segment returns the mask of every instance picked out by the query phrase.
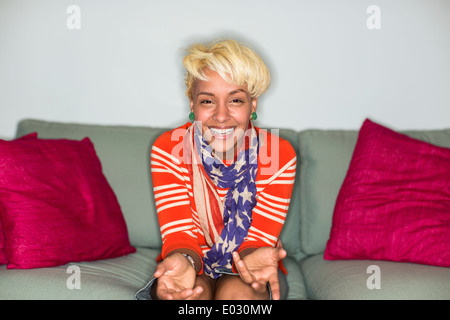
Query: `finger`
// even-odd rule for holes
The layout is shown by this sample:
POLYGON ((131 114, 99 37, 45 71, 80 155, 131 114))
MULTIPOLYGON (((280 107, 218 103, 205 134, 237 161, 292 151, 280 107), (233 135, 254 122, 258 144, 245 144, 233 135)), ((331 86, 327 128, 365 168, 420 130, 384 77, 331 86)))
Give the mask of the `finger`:
POLYGON ((165 290, 157 291, 157 296, 162 300, 187 300, 193 295, 194 291, 191 289, 185 289, 181 291, 171 289, 169 290, 165 290))
POLYGON ((201 295, 203 292, 203 287, 199 286, 191 290, 193 291, 191 296, 187 297, 186 300, 195 300, 199 299, 201 295))
POLYGON ((287 255, 286 249, 285 251, 281 246, 281 248, 277 249, 278 260, 280 260, 284 259, 287 255))
POLYGON ((161 277, 164 273, 164 270, 161 268, 158 269, 158 267, 155 271, 153 276, 156 278, 157 278, 161 277))
POLYGON ((279 300, 280 298, 280 287, 279 283, 278 276, 276 276, 270 280, 269 281, 270 286, 272 294, 273 301, 274 300, 279 300))
POLYGON ((165 290, 158 290, 157 288, 156 296, 161 300, 173 300, 174 298, 172 294, 165 290))
POLYGON ((174 292, 172 295, 173 299, 178 300, 197 300, 200 296, 203 291, 203 287, 199 286, 193 289, 186 289, 179 292, 174 292))
POLYGON ((240 276, 240 277, 245 283, 250 284, 255 281, 252 275, 245 264, 244 261, 240 260, 242 261, 237 262, 236 267, 237 270, 240 276))
POLYGON ((174 299, 173 295, 172 295, 168 293, 162 293, 164 294, 160 295, 160 299, 163 300, 174 300, 174 299))
POLYGON ((243 260, 241 260, 239 255, 237 252, 233 252, 233 259, 237 270, 240 276, 240 277, 245 283, 250 284, 252 283, 254 279, 246 266, 243 260))
POLYGON ((251 285, 252 288, 255 292, 262 293, 266 291, 266 285, 259 282, 253 282, 251 285))
POLYGON ((161 277, 166 271, 166 268, 164 263, 159 263, 156 267, 154 274, 154 277, 157 278, 161 277))
MULTIPOLYGON (((190 289, 186 289, 182 291, 178 294, 178 299, 176 300, 187 300, 194 294, 194 290, 190 289)), ((176 295, 175 297, 177 298, 176 295)))
POLYGON ((160 281, 158 281, 156 291, 156 296, 161 300, 173 300, 173 296, 170 294, 168 289, 164 282, 160 281))

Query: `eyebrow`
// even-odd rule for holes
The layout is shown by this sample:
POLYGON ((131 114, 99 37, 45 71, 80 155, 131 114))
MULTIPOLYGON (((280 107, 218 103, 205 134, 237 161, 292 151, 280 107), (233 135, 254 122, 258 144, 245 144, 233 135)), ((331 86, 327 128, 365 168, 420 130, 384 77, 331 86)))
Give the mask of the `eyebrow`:
MULTIPOLYGON (((240 92, 247 93, 245 90, 241 89, 236 89, 238 90, 234 90, 228 93, 228 95, 232 95, 240 92)), ((216 96, 212 93, 208 92, 201 92, 196 95, 198 96, 203 95, 212 96, 216 96)))
POLYGON ((201 92, 197 94, 197 96, 204 95, 210 96, 214 96, 214 94, 213 93, 205 92, 201 92))

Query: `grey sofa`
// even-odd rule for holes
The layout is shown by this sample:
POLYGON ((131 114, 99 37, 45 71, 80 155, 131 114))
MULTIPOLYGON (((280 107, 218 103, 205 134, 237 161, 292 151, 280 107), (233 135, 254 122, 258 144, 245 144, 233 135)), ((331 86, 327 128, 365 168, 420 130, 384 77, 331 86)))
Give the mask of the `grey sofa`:
MULTIPOLYGON (((281 236, 284 246, 288 253, 285 263, 288 273, 289 292, 288 299, 450 299, 450 268, 385 261, 353 260, 327 261, 322 258, 329 235, 335 201, 347 169, 357 137, 358 131, 328 130, 307 130, 299 132, 287 129, 280 129, 280 136, 290 141, 298 154, 298 170, 288 217, 281 236), (379 268, 379 287, 370 286, 373 264, 379 268)), ((8 270, 5 265, 0 265, 0 299, 133 299, 136 292, 148 282, 154 270, 161 243, 152 190, 149 155, 152 142, 167 128, 136 127, 130 126, 108 126, 51 122, 29 119, 19 122, 17 129, 17 137, 37 131, 39 138, 57 138, 80 139, 90 137, 102 162, 103 170, 120 203, 128 229, 131 244, 138 250, 134 253, 117 258, 87 262, 77 262, 55 267, 20 270, 16 269, 8 270), (68 285, 71 264, 79 266, 81 287, 75 288, 68 285)), ((412 131, 406 134, 445 147, 450 147, 450 130, 412 131)))

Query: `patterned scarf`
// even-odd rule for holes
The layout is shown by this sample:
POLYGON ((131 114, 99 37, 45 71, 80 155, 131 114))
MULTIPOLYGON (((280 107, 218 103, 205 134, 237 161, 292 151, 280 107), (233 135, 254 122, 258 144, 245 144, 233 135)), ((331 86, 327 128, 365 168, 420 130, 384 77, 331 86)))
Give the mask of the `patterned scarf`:
POLYGON ((242 146, 235 162, 228 166, 212 154, 211 148, 203 138, 201 132, 201 124, 195 123, 188 129, 195 128, 189 131, 185 140, 194 142, 190 149, 190 158, 193 166, 189 166, 193 185, 194 198, 201 226, 208 244, 211 248, 203 258, 205 273, 214 279, 220 276, 216 268, 231 268, 232 258, 232 252, 238 249, 246 237, 252 222, 252 211, 256 203, 256 183, 258 148, 258 136, 252 124, 250 129, 246 132, 242 146), (213 184, 219 188, 228 189, 224 201, 222 202, 213 184))

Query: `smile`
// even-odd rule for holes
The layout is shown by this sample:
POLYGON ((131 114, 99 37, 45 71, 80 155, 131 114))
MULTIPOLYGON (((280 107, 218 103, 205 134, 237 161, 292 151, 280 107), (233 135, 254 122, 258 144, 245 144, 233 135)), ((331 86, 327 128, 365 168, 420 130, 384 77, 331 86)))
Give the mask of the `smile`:
POLYGON ((213 135, 218 136, 226 136, 234 132, 234 128, 218 129, 220 128, 209 128, 211 131, 213 135))

